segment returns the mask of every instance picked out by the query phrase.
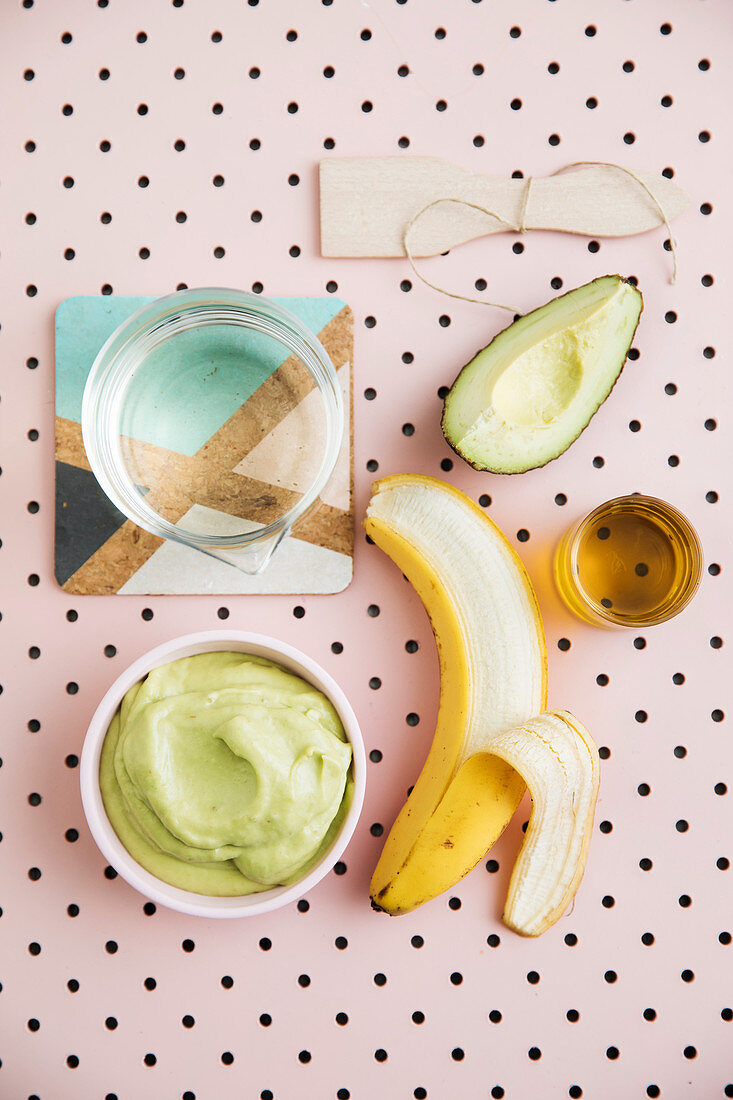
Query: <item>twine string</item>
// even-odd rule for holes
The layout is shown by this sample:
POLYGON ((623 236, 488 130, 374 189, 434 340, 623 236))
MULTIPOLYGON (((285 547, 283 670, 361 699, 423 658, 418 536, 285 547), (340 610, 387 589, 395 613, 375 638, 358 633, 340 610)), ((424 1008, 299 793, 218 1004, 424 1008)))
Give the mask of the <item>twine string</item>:
POLYGON ((627 175, 639 185, 651 200, 660 216, 661 222, 665 227, 669 238, 673 264, 672 274, 670 280, 670 285, 674 285, 677 281, 678 269, 678 262, 677 243, 672 231, 668 216, 661 202, 644 180, 631 169, 612 162, 588 161, 577 161, 569 164, 555 171, 552 176, 561 174, 565 171, 576 167, 595 166, 614 169, 627 175))
POLYGON ((517 232, 524 234, 526 230, 526 216, 529 200, 530 192, 533 181, 533 177, 531 175, 526 178, 526 183, 522 193, 522 199, 519 213, 517 221, 517 232))
POLYGON ((431 288, 449 297, 479 304, 483 304, 515 313, 520 312, 512 306, 471 297, 445 289, 430 281, 418 271, 409 243, 409 235, 420 218, 430 209, 442 203, 453 203, 474 209, 483 213, 497 221, 508 230, 516 230, 516 226, 508 222, 495 212, 479 204, 455 197, 448 196, 430 201, 410 219, 403 236, 403 245, 407 258, 414 273, 421 281, 431 288))
MULTIPOLYGON (((521 311, 510 305, 472 297, 451 291, 430 281, 417 269, 409 238, 416 225, 427 211, 443 203, 452 203, 479 211, 498 222, 507 230, 523 234, 527 231, 527 214, 533 181, 533 176, 527 176, 522 192, 519 212, 515 223, 510 222, 494 211, 480 204, 453 196, 440 197, 429 202, 412 216, 405 229, 403 236, 403 245, 406 256, 414 274, 427 286, 446 296, 472 303, 485 305, 521 315, 521 311)), ((566 165, 550 174, 555 176, 574 168, 593 166, 615 169, 627 175, 639 185, 652 201, 668 233, 673 264, 670 284, 676 284, 678 269, 677 243, 673 235, 668 217, 661 202, 646 183, 633 170, 611 162, 589 161, 578 161, 566 165)))

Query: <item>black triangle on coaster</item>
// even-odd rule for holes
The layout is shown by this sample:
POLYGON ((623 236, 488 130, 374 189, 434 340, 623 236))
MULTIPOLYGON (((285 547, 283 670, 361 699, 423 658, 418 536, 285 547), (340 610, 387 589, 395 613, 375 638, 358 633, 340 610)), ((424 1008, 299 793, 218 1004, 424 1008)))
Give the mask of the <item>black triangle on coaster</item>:
POLYGON ((90 471, 56 460, 55 576, 61 586, 125 523, 126 518, 109 500, 90 471))

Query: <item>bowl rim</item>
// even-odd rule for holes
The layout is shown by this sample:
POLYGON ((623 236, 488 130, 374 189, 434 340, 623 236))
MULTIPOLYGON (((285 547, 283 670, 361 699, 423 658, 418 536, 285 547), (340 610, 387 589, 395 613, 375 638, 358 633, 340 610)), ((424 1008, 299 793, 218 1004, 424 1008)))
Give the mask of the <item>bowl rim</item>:
POLYGON ((232 287, 192 287, 154 298, 138 308, 117 326, 97 353, 86 380, 82 400, 81 427, 84 446, 94 476, 109 499, 128 518, 151 533, 207 552, 236 551, 271 543, 273 548, 317 502, 335 467, 342 444, 345 420, 344 403, 335 366, 319 338, 296 314, 276 300, 232 287), (221 323, 238 324, 264 334, 296 355, 313 378, 326 414, 325 444, 319 470, 305 492, 288 510, 254 531, 226 535, 198 533, 166 520, 139 494, 121 456, 119 439, 115 428, 130 372, 130 349, 143 340, 160 334, 166 325, 179 330, 187 318, 198 317, 201 324, 207 316, 221 323))
POLYGON ((240 630, 213 630, 180 635, 145 652, 120 673, 101 699, 89 723, 82 747, 79 777, 83 810, 93 838, 101 853, 127 883, 150 900, 187 915, 220 918, 244 917, 269 913, 300 898, 321 880, 338 862, 353 834, 363 805, 366 777, 366 759, 363 738, 353 709, 336 681, 313 658, 289 644, 267 635, 240 630), (292 884, 249 895, 230 897, 197 894, 164 882, 143 868, 127 850, 117 836, 106 814, 99 785, 99 763, 102 745, 112 718, 127 690, 155 668, 181 657, 216 651, 246 652, 272 660, 306 680, 325 694, 337 710, 352 749, 353 797, 340 829, 329 848, 305 876, 292 884))

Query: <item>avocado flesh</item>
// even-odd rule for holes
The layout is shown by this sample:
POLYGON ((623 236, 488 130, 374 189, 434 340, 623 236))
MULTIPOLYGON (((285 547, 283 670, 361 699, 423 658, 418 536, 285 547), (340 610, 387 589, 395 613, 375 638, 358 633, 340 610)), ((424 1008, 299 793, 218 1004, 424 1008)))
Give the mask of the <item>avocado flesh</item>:
POLYGON ((619 275, 607 275, 577 288, 526 315, 503 330, 463 368, 445 399, 441 429, 451 447, 474 468, 501 473, 517 473, 542 466, 564 452, 579 436, 612 389, 622 369, 637 326, 643 303, 640 291, 619 275))

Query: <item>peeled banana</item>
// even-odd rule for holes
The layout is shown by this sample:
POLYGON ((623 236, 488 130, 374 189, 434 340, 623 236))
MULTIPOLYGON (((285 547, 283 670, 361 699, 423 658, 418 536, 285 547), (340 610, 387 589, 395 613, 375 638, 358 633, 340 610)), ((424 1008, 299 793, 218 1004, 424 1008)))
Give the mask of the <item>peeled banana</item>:
POLYGON ((528 783, 534 801, 533 812, 511 882, 505 913, 506 924, 523 935, 539 935, 561 915, 577 888, 583 872, 598 786, 598 754, 588 733, 567 711, 546 712, 547 660, 544 633, 534 593, 522 563, 498 527, 464 494, 440 480, 420 475, 398 475, 375 482, 364 525, 368 534, 392 559, 415 588, 430 616, 440 659, 441 697, 434 739, 422 772, 389 834, 373 876, 370 890, 373 907, 394 914, 405 913, 448 889, 469 872, 502 833, 516 809, 528 783))
POLYGON ((518 556, 496 525, 464 494, 439 480, 418 475, 399 475, 376 482, 364 525, 369 537, 387 553, 417 590, 431 619, 440 658, 441 696, 436 731, 425 765, 386 842, 371 883, 373 905, 392 914, 406 912, 451 887, 478 862, 508 824, 526 788, 518 772, 498 757, 475 758, 488 748, 494 736, 542 711, 546 706, 547 662, 544 634, 534 592, 518 556))

